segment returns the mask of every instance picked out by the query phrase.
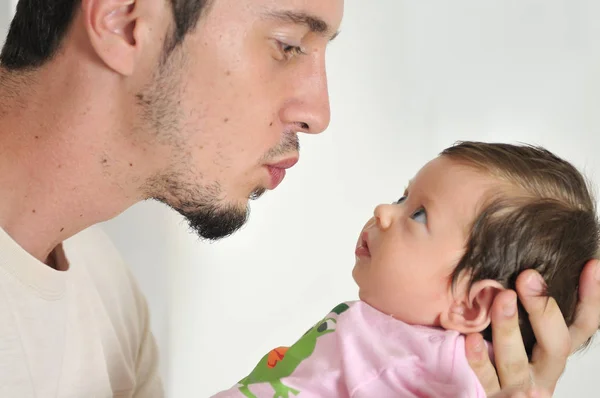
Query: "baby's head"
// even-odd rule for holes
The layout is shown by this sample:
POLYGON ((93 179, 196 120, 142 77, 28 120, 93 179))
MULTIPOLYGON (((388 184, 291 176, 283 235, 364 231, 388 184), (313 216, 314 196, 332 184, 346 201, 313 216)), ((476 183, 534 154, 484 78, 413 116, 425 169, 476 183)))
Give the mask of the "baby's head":
MULTIPOLYGON (((464 142, 447 149, 421 169, 410 183, 401 199, 393 204, 378 206, 372 219, 366 225, 357 244, 357 259, 353 275, 359 287, 360 298, 379 310, 410 324, 437 326, 465 333, 480 332, 490 341, 490 310, 493 299, 500 290, 515 287, 515 280, 521 271, 532 268, 541 273, 547 285, 547 291, 539 293, 555 298, 568 324, 573 321, 578 294, 578 284, 581 271, 587 261, 598 256, 600 231, 596 215, 595 202, 582 175, 570 164, 541 148, 503 144, 464 142)), ((529 355, 536 341, 525 312, 519 304, 522 335, 529 355)))

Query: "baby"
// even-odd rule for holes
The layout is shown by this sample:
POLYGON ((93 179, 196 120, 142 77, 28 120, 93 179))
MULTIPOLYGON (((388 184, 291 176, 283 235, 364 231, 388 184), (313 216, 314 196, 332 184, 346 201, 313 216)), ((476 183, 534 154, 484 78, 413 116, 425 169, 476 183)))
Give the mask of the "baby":
MULTIPOLYGON (((570 164, 540 147, 464 142, 447 149, 420 170, 397 202, 376 207, 373 218, 367 222, 358 240, 353 276, 359 288, 360 300, 340 304, 310 329, 292 347, 279 347, 264 356, 252 372, 235 386, 214 397, 375 397, 485 397, 485 393, 465 357, 464 334, 480 332, 491 342, 490 311, 493 299, 502 289, 513 288, 517 274, 528 268, 537 269, 545 279, 547 291, 541 293, 556 299, 568 325, 572 323, 578 295, 579 276, 585 263, 598 255, 600 231, 596 216, 595 203, 581 174, 570 164)), ((535 343, 535 338, 525 310, 519 306, 523 339, 529 356, 535 343)))

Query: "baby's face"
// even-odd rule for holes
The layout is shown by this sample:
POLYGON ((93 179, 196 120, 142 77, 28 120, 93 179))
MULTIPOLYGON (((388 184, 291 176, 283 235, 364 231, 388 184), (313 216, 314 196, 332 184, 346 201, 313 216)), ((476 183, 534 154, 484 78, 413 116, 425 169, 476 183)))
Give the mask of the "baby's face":
POLYGON ((451 289, 451 276, 456 265, 464 253, 470 227, 482 206, 494 180, 472 168, 460 164, 445 157, 438 157, 423 167, 411 182, 401 199, 395 203, 379 205, 374 212, 374 216, 365 226, 358 241, 353 276, 359 287, 359 295, 361 299, 379 310, 407 323, 432 326, 439 326, 439 316, 443 311, 447 311, 457 294, 467 294, 458 290, 453 296, 451 289))

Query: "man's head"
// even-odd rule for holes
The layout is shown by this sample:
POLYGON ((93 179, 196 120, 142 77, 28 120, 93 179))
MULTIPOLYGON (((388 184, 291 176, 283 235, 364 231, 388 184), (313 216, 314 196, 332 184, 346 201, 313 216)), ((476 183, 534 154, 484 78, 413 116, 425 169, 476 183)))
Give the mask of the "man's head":
POLYGON ((329 124, 329 108, 325 66, 325 49, 340 25, 344 1, 292 0, 91 0, 43 2, 20 0, 0 61, 9 74, 28 76, 57 62, 73 69, 64 84, 85 84, 89 93, 91 114, 98 109, 104 110, 106 125, 96 126, 107 142, 104 146, 118 145, 120 154, 125 153, 129 159, 117 159, 130 167, 131 185, 140 199, 153 198, 164 202, 187 217, 191 224, 203 237, 216 238, 229 235, 246 221, 248 200, 279 184, 285 172, 299 158, 298 132, 321 133, 329 124))

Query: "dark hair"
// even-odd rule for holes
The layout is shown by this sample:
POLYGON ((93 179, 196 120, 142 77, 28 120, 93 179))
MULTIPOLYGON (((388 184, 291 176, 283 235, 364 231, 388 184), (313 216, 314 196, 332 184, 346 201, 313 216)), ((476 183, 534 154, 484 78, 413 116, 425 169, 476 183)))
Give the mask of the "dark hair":
MULTIPOLYGON (((541 147, 472 142, 462 142, 443 151, 441 155, 473 167, 498 179, 499 186, 472 225, 466 251, 452 275, 454 284, 465 271, 469 275, 472 283, 480 280, 491 279, 498 281, 506 288, 514 289, 517 276, 526 269, 535 269, 542 275, 547 286, 546 291, 539 293, 555 299, 568 326, 574 321, 580 275, 584 266, 590 259, 598 257, 600 236, 595 201, 583 176, 569 163, 541 147)), ((519 302, 519 315, 521 331, 530 360, 536 340, 526 312, 519 302)), ((483 332, 484 338, 491 342, 491 326, 483 332)), ((589 344, 590 338, 583 346, 589 344)))
MULTIPOLYGON (((19 0, 5 43, 0 54, 0 63, 5 69, 17 71, 37 68, 51 60, 56 54, 70 26, 76 12, 81 4, 80 0, 19 0)), ((210 4, 212 0, 170 0, 174 17, 174 28, 165 43, 165 52, 170 53, 177 45, 181 43, 186 34, 194 29, 202 13, 210 4)))

